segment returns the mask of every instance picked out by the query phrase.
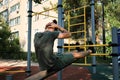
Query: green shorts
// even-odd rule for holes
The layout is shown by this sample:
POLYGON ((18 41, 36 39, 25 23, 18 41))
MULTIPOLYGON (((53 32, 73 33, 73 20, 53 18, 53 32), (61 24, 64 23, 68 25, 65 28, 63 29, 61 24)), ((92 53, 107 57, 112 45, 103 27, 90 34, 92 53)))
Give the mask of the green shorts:
POLYGON ((58 70, 62 69, 67 66, 71 64, 72 64, 72 61, 73 63, 75 59, 74 58, 72 54, 70 53, 66 53, 68 54, 58 54, 56 55, 57 59, 55 60, 54 65, 51 69, 54 70, 58 70))

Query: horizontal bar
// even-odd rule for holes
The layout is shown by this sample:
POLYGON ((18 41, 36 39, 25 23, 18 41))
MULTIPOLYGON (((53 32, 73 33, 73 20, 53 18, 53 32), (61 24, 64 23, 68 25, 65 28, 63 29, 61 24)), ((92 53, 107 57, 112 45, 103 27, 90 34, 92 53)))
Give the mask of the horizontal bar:
POLYGON ((84 14, 82 14, 77 16, 71 17, 69 18, 72 19, 84 16, 84 14))
POLYGON ((91 66, 92 64, 85 63, 87 64, 81 63, 72 63, 72 65, 76 65, 85 66, 91 66))
POLYGON ((70 25, 70 27, 71 27, 84 24, 84 21, 83 23, 79 23, 70 25))
POLYGON ((83 30, 81 31, 69 32, 72 33, 83 33, 84 32, 85 33, 87 31, 83 30))
POLYGON ((16 71, 8 71, 0 72, 1 73, 14 73, 23 72, 27 72, 23 70, 18 70, 16 71))
POLYGON ((39 12, 33 12, 33 16, 37 14, 41 14, 48 11, 58 8, 56 7, 46 10, 39 12))
POLYGON ((73 11, 85 8, 85 7, 89 7, 89 5, 87 5, 82 7, 81 7, 69 10, 67 12, 73 11))
POLYGON ((95 45, 81 45, 69 46, 62 46, 65 48, 71 48, 74 47, 72 48, 77 47, 100 47, 105 46, 109 46, 109 44, 97 44, 95 45))
POLYGON ((39 14, 42 15, 54 18, 59 18, 51 15, 43 14, 39 14))
POLYGON ((90 54, 90 56, 109 56, 111 54, 101 53, 97 54, 99 53, 93 53, 95 54, 90 54))

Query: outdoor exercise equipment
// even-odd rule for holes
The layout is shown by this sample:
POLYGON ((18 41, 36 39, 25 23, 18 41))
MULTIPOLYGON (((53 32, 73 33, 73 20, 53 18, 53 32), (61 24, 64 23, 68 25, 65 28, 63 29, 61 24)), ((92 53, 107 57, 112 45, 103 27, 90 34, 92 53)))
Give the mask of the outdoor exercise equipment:
MULTIPOLYGON (((112 30, 112 43, 108 44, 104 44, 92 45, 85 45, 71 46, 62 46, 62 48, 67 48, 67 47, 71 48, 80 47, 96 47, 101 46, 112 47, 113 49, 112 50, 112 54, 103 54, 105 53, 101 54, 94 54, 96 53, 90 55, 93 56, 102 56, 100 55, 104 56, 102 55, 108 55, 112 56, 113 61, 112 59, 113 63, 113 72, 114 78, 113 76, 114 80, 119 80, 115 78, 117 78, 119 74, 118 73, 118 64, 116 63, 118 59, 117 57, 119 56, 118 51, 118 47, 120 47, 120 44, 117 43, 120 42, 116 39, 119 39, 116 37, 120 35, 119 34, 117 31, 117 28, 113 27, 112 30)), ((55 70, 57 71, 48 72, 47 74, 47 71, 43 71, 39 72, 38 73, 27 78, 24 80, 34 80, 32 79, 37 80, 43 80, 48 77, 54 74, 60 70, 55 70)))
MULTIPOLYGON (((47 71, 48 70, 41 71, 25 79, 25 80, 43 80, 49 77, 50 76, 60 71, 60 70, 62 70, 62 69, 59 69, 59 70, 54 70, 54 71, 47 71)), ((68 66, 71 64, 68 65, 64 67, 64 68, 68 66)), ((60 75, 60 74, 59 75, 60 75)), ((61 77, 61 76, 60 77, 61 77)))
MULTIPOLYGON (((30 60, 31 54, 31 27, 32 21, 31 23, 32 17, 32 0, 29 0, 29 4, 28 15, 28 49, 27 62, 28 60, 27 65, 27 72, 29 76, 31 71, 30 69, 31 63, 31 58, 30 60)), ((112 53, 113 59, 112 57, 113 65, 113 80, 119 80, 118 73, 118 62, 117 64, 118 58, 118 47, 114 46, 113 45, 112 53)), ((94 8, 94 0, 91 0, 91 16, 92 30, 92 40, 94 46, 95 44, 95 23, 94 8)), ((63 19, 62 11, 63 13, 62 4, 62 0, 58 0, 58 24, 60 25, 64 24, 61 22, 63 22, 62 17, 63 19)), ((112 42, 118 44, 117 38, 118 40, 117 35, 117 31, 116 33, 117 29, 115 27, 114 29, 113 27, 112 32, 114 36, 112 38, 112 42)), ((62 40, 58 40, 58 53, 62 53, 63 49, 63 48, 59 46, 63 46, 63 42, 65 41, 62 40)), ((96 59, 95 55, 97 54, 93 54, 93 60, 92 64, 93 68, 93 73, 96 73, 96 59)), ((62 74, 61 76, 62 71, 61 71, 57 74, 59 74, 58 76, 58 80, 62 80, 62 74)), ((37 3, 40 3, 39 0, 33 0, 37 3)))
MULTIPOLYGON (((31 31, 32 17, 32 0, 29 0, 28 2, 29 6, 28 13, 28 49, 27 62, 27 71, 26 69, 27 75, 30 75, 31 71, 30 67, 31 65, 31 58, 30 60, 31 54, 31 31)), ((62 25, 62 21, 63 23, 62 19, 63 15, 62 17, 62 10, 63 12, 62 5, 62 0, 58 0, 58 25, 62 25)), ((63 44, 63 40, 59 40, 58 43, 59 41, 58 45, 61 44, 59 45, 63 44)), ((41 2, 38 0, 34 0, 34 2, 39 3, 41 2)), ((58 52, 61 52, 61 49, 58 49, 58 52)), ((59 75, 61 75, 61 71, 60 73, 59 71, 59 75)), ((60 76, 61 77, 57 79, 62 80, 60 78, 62 77, 60 76)))
POLYGON ((40 12, 33 12, 32 16, 38 15, 42 15, 54 18, 59 18, 56 16, 44 14, 45 12, 55 10, 58 8, 56 7, 54 7, 40 12))
POLYGON ((28 11, 28 48, 27 61, 27 70, 26 71, 27 75, 30 75, 31 73, 31 68, 30 70, 31 64, 31 34, 32 20, 32 0, 28 0, 28 6, 29 4, 28 11))

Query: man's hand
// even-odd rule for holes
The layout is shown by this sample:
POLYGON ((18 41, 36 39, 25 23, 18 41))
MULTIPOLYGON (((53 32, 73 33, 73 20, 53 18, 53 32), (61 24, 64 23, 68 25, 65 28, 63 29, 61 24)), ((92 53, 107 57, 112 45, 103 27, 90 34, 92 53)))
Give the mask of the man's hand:
POLYGON ((87 50, 88 55, 90 55, 92 52, 92 50, 87 50))

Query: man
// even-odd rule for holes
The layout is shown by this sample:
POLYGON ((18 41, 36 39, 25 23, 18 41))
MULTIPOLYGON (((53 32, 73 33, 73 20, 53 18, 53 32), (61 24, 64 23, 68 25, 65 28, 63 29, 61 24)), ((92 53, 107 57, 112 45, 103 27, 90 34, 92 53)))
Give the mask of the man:
POLYGON ((91 52, 91 50, 90 50, 83 52, 79 52, 75 51, 64 54, 54 54, 53 52, 53 48, 55 39, 58 39, 56 38, 60 39, 69 38, 71 35, 72 34, 65 29, 58 25, 53 22, 50 22, 46 25, 45 30, 44 32, 39 32, 35 34, 34 42, 35 50, 38 61, 40 68, 41 72, 42 71, 46 70, 49 71, 59 70, 69 65, 77 59, 82 58, 90 54, 91 52))

